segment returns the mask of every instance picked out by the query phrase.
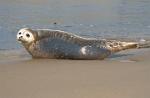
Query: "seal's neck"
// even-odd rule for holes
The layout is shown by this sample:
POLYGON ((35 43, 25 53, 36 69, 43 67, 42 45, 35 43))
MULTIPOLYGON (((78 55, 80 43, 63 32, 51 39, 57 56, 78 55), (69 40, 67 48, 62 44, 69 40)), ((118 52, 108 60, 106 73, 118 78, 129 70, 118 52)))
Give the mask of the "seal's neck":
POLYGON ((30 50, 30 46, 34 43, 33 42, 31 43, 23 43, 23 45, 28 52, 32 55, 30 50))

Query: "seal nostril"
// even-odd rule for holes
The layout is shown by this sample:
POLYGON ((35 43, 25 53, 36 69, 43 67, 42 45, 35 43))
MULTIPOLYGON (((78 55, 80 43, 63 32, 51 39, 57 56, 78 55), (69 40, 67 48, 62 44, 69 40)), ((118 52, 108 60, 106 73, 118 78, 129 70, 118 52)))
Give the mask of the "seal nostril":
POLYGON ((20 38, 24 37, 22 36, 18 37, 20 38))

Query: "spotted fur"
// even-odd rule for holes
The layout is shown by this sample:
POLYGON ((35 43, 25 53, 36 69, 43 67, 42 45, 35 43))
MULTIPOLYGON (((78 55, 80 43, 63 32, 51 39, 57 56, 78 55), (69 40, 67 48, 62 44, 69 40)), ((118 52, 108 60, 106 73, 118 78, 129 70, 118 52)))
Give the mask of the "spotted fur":
POLYGON ((67 59, 103 59, 107 57, 113 53, 116 52, 123 50, 137 47, 137 43, 123 42, 113 40, 109 40, 101 39, 101 40, 93 38, 84 38, 71 33, 66 32, 58 30, 44 29, 39 29, 35 30, 35 29, 24 28, 20 30, 19 29, 17 36, 18 41, 20 41, 26 49, 32 56, 34 58, 48 58, 67 59))

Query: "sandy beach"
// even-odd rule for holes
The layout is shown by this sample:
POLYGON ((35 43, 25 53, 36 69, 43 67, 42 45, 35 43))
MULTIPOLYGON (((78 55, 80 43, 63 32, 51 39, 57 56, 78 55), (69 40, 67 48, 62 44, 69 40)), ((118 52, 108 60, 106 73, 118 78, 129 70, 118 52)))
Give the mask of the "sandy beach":
POLYGON ((22 60, 21 59, 17 59, 9 61, 4 61, 4 60, 0 62, 0 98, 149 98, 150 96, 150 84, 149 86, 150 80, 150 60, 149 62, 150 54, 150 49, 138 49, 136 50, 128 50, 117 54, 107 59, 103 60, 66 60, 44 59, 32 59, 30 58, 22 60))

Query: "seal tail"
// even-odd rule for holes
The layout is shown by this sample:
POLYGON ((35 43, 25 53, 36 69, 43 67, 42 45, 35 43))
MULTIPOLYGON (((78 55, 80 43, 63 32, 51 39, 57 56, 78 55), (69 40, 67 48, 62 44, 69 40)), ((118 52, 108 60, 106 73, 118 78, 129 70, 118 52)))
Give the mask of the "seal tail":
POLYGON ((113 52, 117 52, 128 49, 141 48, 150 48, 150 42, 146 41, 134 42, 128 42, 114 41, 108 41, 107 47, 113 52))
POLYGON ((143 39, 139 41, 137 48, 150 48, 150 41, 147 41, 143 39))

